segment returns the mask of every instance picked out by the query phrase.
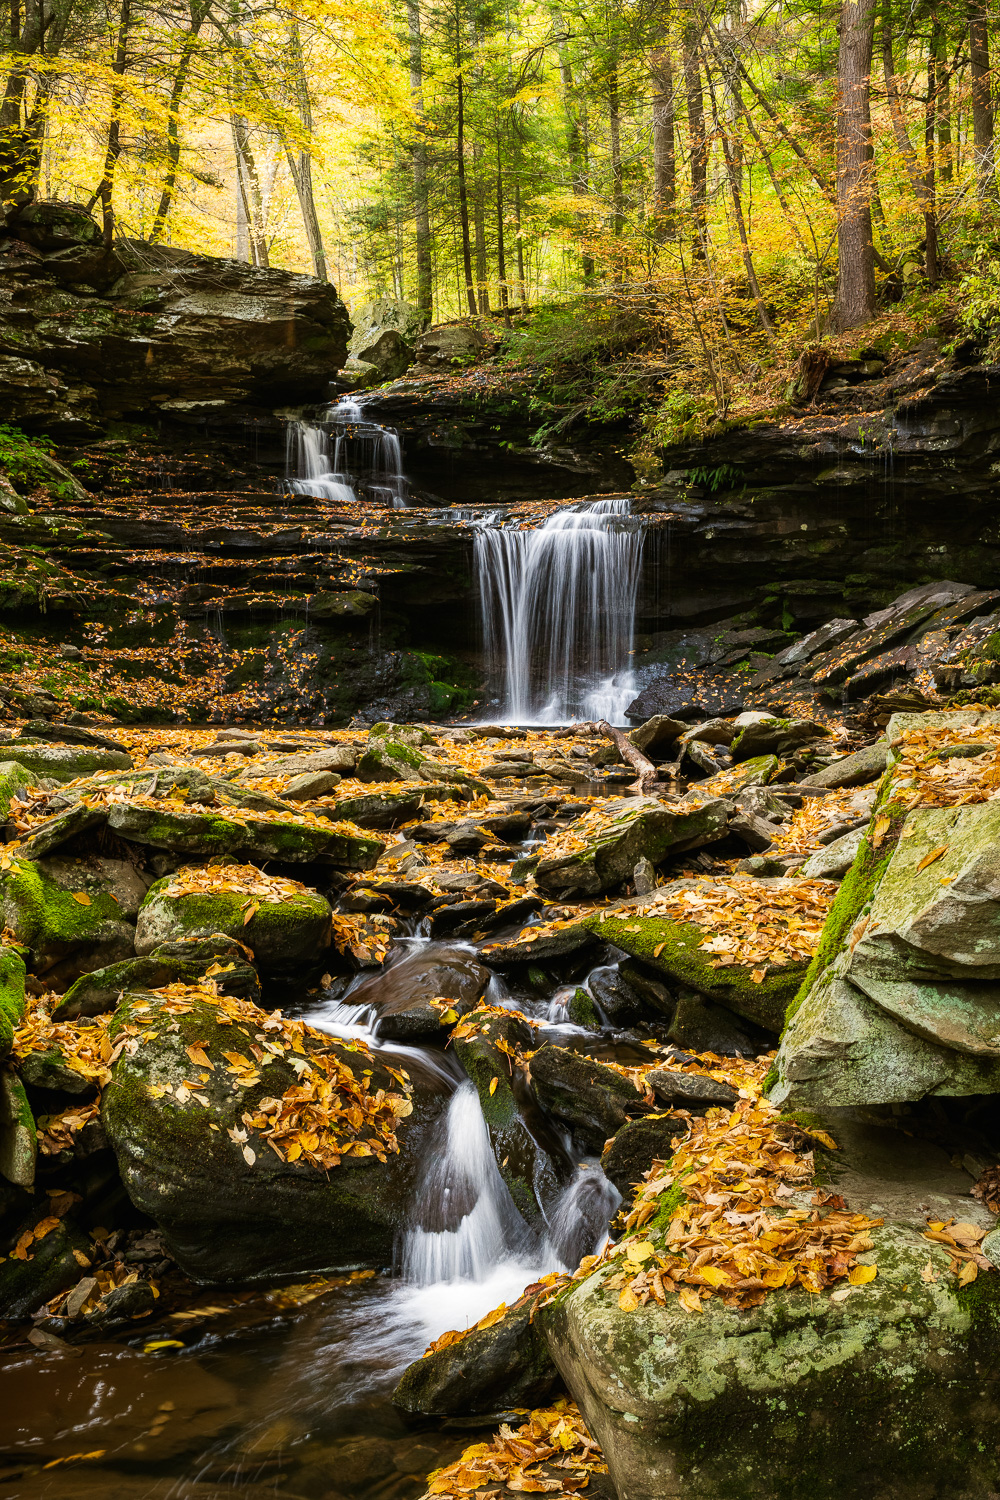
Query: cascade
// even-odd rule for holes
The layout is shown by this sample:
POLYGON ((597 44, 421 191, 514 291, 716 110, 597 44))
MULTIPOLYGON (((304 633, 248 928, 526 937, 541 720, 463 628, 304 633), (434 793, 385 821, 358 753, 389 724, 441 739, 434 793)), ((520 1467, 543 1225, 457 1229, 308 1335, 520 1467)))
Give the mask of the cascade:
POLYGON ((291 491, 343 503, 363 497, 396 509, 408 506, 408 485, 402 463, 402 444, 395 430, 367 420, 358 401, 345 397, 327 410, 321 423, 291 422, 287 430, 286 467, 291 491))
POLYGON ((481 525, 475 533, 475 559, 485 656, 490 680, 502 697, 501 719, 515 723, 558 724, 577 717, 621 722, 636 689, 631 667, 636 599, 640 578, 643 538, 641 522, 632 519, 627 496, 584 503, 555 512, 538 528, 523 531, 514 525, 481 525))

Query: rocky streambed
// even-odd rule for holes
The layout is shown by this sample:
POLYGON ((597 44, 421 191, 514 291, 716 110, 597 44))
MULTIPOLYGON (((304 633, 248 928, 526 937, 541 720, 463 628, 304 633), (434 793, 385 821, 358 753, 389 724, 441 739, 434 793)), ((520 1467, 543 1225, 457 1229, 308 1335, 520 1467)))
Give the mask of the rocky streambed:
POLYGON ((977 706, 896 716, 868 732, 759 712, 696 721, 654 716, 616 744, 592 724, 559 730, 378 724, 363 732, 129 728, 41 721, 12 725, 2 746, 0 1206, 4 1479, 17 1495, 403 1497, 544 1491, 627 1497, 988 1495, 996 1484, 1000 1022, 992 963, 1000 914, 992 871, 1000 714, 977 706), (640 792, 634 785, 636 753, 653 764, 640 792))

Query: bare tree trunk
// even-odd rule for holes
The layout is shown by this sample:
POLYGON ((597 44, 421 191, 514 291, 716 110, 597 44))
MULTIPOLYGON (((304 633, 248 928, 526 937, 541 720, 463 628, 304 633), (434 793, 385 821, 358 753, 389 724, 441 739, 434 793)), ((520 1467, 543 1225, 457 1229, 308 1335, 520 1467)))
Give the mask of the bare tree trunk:
MULTIPOLYGON (((583 125, 577 106, 577 99, 572 67, 565 44, 559 46, 559 58, 567 139, 567 153, 569 162, 571 186, 574 196, 584 198, 589 196, 588 169, 583 125)), ((595 269, 593 256, 585 252, 580 257, 582 275, 585 284, 593 281, 595 269)), ((582 226, 584 217, 581 213, 580 220, 582 226)))
POLYGON ((936 59, 937 81, 935 99, 936 139, 939 177, 942 183, 950 183, 953 179, 953 157, 951 76, 953 68, 949 67, 947 52, 947 39, 944 27, 935 19, 932 31, 932 42, 936 59))
POLYGON ((418 119, 418 133, 412 149, 412 170, 414 189, 414 209, 418 307, 429 319, 433 311, 433 272, 427 172, 427 151, 424 133, 423 57, 421 27, 420 0, 407 0, 411 102, 418 119))
MULTIPOLYGON (((298 199, 315 276, 325 283, 328 279, 325 252, 315 202, 312 175, 312 155, 307 144, 296 150, 293 143, 283 137, 283 143, 298 199)), ((310 96, 298 25, 294 22, 289 29, 289 54, 293 63, 293 74, 296 104, 306 140, 312 137, 313 123, 310 96)))
POLYGON ((774 329, 763 298, 754 266, 743 209, 740 159, 730 138, 728 124, 720 120, 715 90, 710 71, 706 64, 706 76, 709 86, 714 126, 721 143, 731 191, 734 213, 741 245, 743 261, 751 291, 755 301, 759 323, 769 339, 773 339, 774 329))
POLYGON ((925 224, 925 270, 929 280, 937 276, 937 228, 932 186, 925 167, 923 171, 909 137, 896 83, 893 55, 891 0, 883 0, 882 27, 883 67, 886 91, 896 144, 904 161, 912 189, 924 216, 925 224))
POLYGON ((485 233, 486 187, 483 176, 482 153, 480 147, 475 147, 474 155, 475 176, 473 198, 473 222, 475 243, 476 283, 478 311, 487 316, 490 312, 487 257, 485 233))
POLYGON ((994 114, 990 68, 988 27, 985 6, 974 0, 969 15, 969 38, 974 150, 978 198, 981 206, 995 208, 1000 201, 996 178, 994 130, 994 114))
POLYGON ((242 115, 233 114, 232 125, 237 165, 238 184, 242 195, 249 228, 250 251, 253 264, 264 269, 269 268, 269 258, 263 214, 263 207, 260 183, 250 139, 247 121, 242 115))
POLYGON ((839 24, 837 146, 838 287, 832 315, 833 327, 845 331, 868 322, 875 312, 874 252, 868 174, 872 151, 870 115, 870 78, 874 33, 875 0, 844 0, 839 24))
POLYGON ((617 61, 609 72, 608 93, 609 121, 612 184, 612 231, 616 239, 620 238, 624 228, 624 196, 620 133, 621 118, 620 111, 619 76, 617 61))
POLYGON ((690 148, 690 209, 695 229, 693 249, 696 256, 703 259, 707 252, 707 180, 708 148, 705 125, 704 104, 699 57, 699 32, 694 20, 689 20, 684 29, 683 38, 683 67, 687 100, 688 127, 690 148))
POLYGON ((515 177, 515 220, 517 255, 518 285, 518 293, 519 305, 522 311, 527 309, 527 295, 521 213, 521 198, 519 177, 515 177))
MULTIPOLYGON (((123 89, 119 82, 112 86, 107 144, 102 177, 90 204, 99 201, 102 209, 103 243, 106 251, 110 252, 114 238, 115 220, 113 204, 113 190, 117 164, 121 154, 120 123, 123 89)), ((131 0, 121 0, 114 61, 112 67, 117 80, 123 78, 127 68, 127 53, 128 37, 131 24, 131 0)))
MULTIPOLYGON (((467 301, 470 315, 475 316, 478 311, 473 278, 465 160, 464 117, 464 83, 460 57, 457 78, 457 130, 456 151, 463 266, 467 301)), ((456 13, 456 35, 458 30, 458 17, 456 13)))
POLYGON ((925 247, 925 272, 929 286, 933 286, 937 283, 938 269, 936 195, 936 120, 938 76, 933 33, 928 53, 927 74, 927 92, 925 108, 925 179, 928 207, 925 217, 926 238, 925 247))
POLYGON ((496 142, 497 152, 496 201, 497 243, 497 262, 499 294, 506 325, 510 327, 509 308, 509 292, 507 281, 504 223, 504 191, 502 141, 501 133, 498 125, 496 142))
POLYGON ((644 792, 660 778, 658 768, 619 730, 610 725, 605 719, 597 723, 597 728, 615 745, 622 758, 636 770, 638 778, 632 789, 644 792))
POLYGON ((650 68, 653 85, 652 113, 653 135, 653 203, 654 235, 658 243, 671 237, 675 231, 676 189, 674 74, 672 61, 668 46, 657 46, 651 53, 650 68))
POLYGON ((168 104, 167 125, 167 166, 160 199, 149 238, 154 244, 162 235, 175 190, 180 153, 179 126, 180 107, 199 34, 208 13, 211 0, 191 0, 190 14, 191 24, 182 45, 168 104))

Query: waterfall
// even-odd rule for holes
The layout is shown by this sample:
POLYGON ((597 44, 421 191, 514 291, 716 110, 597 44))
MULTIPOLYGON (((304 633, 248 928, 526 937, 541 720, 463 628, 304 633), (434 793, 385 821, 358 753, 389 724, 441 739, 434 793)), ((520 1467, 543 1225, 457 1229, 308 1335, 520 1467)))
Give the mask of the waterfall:
POLYGON ((287 433, 287 479, 292 491, 345 504, 361 497, 392 508, 405 508, 408 503, 408 484, 403 469, 401 440, 394 429, 366 420, 361 405, 353 399, 344 398, 328 409, 321 424, 290 422, 287 433))
POLYGON ((475 533, 475 558, 487 670, 502 696, 501 718, 509 722, 556 724, 578 717, 623 722, 625 708, 636 691, 631 665, 635 606, 640 577, 643 535, 641 523, 631 520, 628 497, 593 501, 555 512, 539 527, 525 531, 512 526, 481 526, 475 533))

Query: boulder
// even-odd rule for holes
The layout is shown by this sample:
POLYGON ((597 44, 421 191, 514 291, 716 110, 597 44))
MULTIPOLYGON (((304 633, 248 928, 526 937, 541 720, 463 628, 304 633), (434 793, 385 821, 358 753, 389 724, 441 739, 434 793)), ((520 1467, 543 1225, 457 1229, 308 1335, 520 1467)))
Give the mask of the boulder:
POLYGON ((14 217, 10 226, 20 239, 44 252, 50 252, 73 246, 99 247, 102 240, 102 228, 82 204, 60 200, 42 200, 35 201, 20 209, 14 217))
MULTIPOLYGON (((123 993, 132 990, 151 990, 176 982, 191 984, 203 977, 209 968, 216 968, 212 977, 222 992, 243 997, 258 1003, 260 999, 260 984, 255 969, 243 959, 207 954, 199 960, 193 953, 187 958, 165 956, 159 953, 127 960, 83 975, 68 989, 52 1012, 52 1019, 57 1022, 113 1012, 123 993)), ((196 944, 182 945, 192 951, 196 944)))
POLYGON ((352 745, 331 745, 315 752, 289 754, 281 757, 256 762, 247 774, 255 778, 261 776, 271 777, 299 775, 330 771, 345 775, 353 771, 356 763, 356 752, 352 745))
POLYGON ((414 345, 415 357, 414 373, 451 373, 475 363, 484 356, 489 346, 487 338, 474 327, 462 324, 450 324, 432 328, 418 337, 414 345))
POLYGON ((297 821, 289 809, 283 819, 254 817, 252 810, 234 811, 227 816, 205 812, 187 811, 172 805, 161 809, 121 802, 108 808, 108 827, 121 837, 146 846, 202 856, 239 854, 262 861, 273 859, 291 863, 311 862, 323 857, 324 861, 348 869, 372 869, 384 849, 383 843, 337 828, 333 831, 322 825, 297 821))
MULTIPOLYGON (((899 1500, 918 1494, 932 1500, 991 1495, 995 1484, 995 1453, 1000 1437, 1000 1370, 994 1333, 1000 1313, 1000 1279, 980 1271, 975 1287, 961 1289, 946 1247, 924 1239, 927 1215, 984 1226, 993 1221, 967 1193, 972 1181, 939 1146, 832 1111, 817 1122, 832 1132, 841 1150, 823 1154, 824 1179, 851 1210, 886 1220, 869 1231, 874 1247, 858 1259, 878 1267, 875 1278, 839 1296, 796 1288, 767 1291, 758 1306, 741 1311, 712 1296, 693 1316, 673 1293, 627 1312, 603 1285, 616 1267, 599 1268, 535 1315, 557 1366, 603 1451, 618 1494, 633 1500, 836 1500, 848 1494, 899 1500)), ((793 1199, 809 1213, 812 1189, 793 1199)))
POLYGON ((330 771, 320 771, 301 774, 294 777, 289 781, 281 795, 285 801, 307 801, 328 795, 340 783, 341 777, 337 773, 330 771))
POLYGON ((112 1040, 126 1043, 102 1096, 102 1118, 128 1193, 135 1206, 155 1220, 180 1266, 197 1280, 243 1282, 256 1278, 389 1264, 396 1236, 404 1227, 422 1150, 444 1100, 427 1094, 413 1110, 404 1076, 390 1072, 362 1043, 337 1041, 242 1002, 191 988, 184 999, 168 999, 156 992, 127 994, 112 1023, 112 1040), (259 1033, 265 1040, 258 1060, 248 1039, 259 1033))
POLYGON ((668 803, 653 797, 620 798, 597 806, 548 840, 541 850, 534 881, 539 889, 558 896, 574 890, 589 895, 613 889, 631 878, 638 859, 648 858, 655 866, 669 854, 693 849, 725 836, 727 810, 722 799, 668 803))
POLYGON ((14 1032, 22 1022, 25 1012, 25 988, 26 968, 23 958, 14 948, 0 944, 0 1062, 10 1053, 14 1032))
POLYGON ((601 1156, 601 1166, 605 1175, 622 1196, 622 1208, 627 1210, 631 1205, 636 1187, 641 1183, 655 1160, 668 1161, 673 1154, 674 1142, 686 1133, 686 1122, 671 1115, 654 1114, 631 1120, 621 1127, 606 1145, 601 1156))
POLYGON ((868 825, 866 824, 844 834, 817 850, 801 867, 798 873, 805 879, 838 879, 843 877, 852 866, 866 835, 868 825))
POLYGON ((731 1108, 737 1103, 740 1094, 731 1085, 704 1075, 681 1072, 677 1070, 662 1068, 653 1070, 645 1076, 647 1084, 662 1102, 673 1108, 698 1110, 717 1106, 731 1108))
POLYGON ((78 860, 58 855, 36 861, 14 860, 0 875, 0 893, 4 924, 28 952, 28 965, 32 973, 45 976, 46 983, 56 988, 67 985, 84 973, 132 956, 135 932, 134 922, 148 886, 130 862, 89 856, 78 860))
POLYGON ((366 352, 387 329, 397 332, 406 344, 412 346, 425 329, 428 321, 428 315, 413 304, 395 299, 381 298, 362 304, 351 312, 353 331, 349 345, 350 354, 357 359, 367 360, 370 356, 366 352))
POLYGON ((545 1343, 531 1322, 537 1295, 520 1301, 487 1327, 475 1327, 457 1341, 429 1351, 407 1368, 393 1393, 393 1404, 410 1414, 438 1417, 482 1416, 544 1404, 560 1380, 545 1343))
POLYGON ((167 876, 152 886, 139 912, 135 939, 136 953, 146 955, 166 942, 223 934, 249 946, 259 964, 269 970, 282 969, 288 964, 311 964, 321 959, 330 946, 332 911, 328 901, 317 892, 289 881, 278 899, 259 898, 253 894, 260 881, 260 872, 245 866, 212 867, 217 879, 206 879, 204 889, 192 889, 183 876, 167 876))
POLYGON ((29 1190, 33 1187, 38 1146, 36 1125, 22 1080, 7 1065, 0 1069, 0 1176, 16 1187, 29 1190))
POLYGON ((442 943, 430 943, 399 959, 381 972, 357 984, 345 998, 345 1004, 373 1007, 377 1034, 383 1039, 410 1042, 442 1039, 453 1022, 442 1022, 442 1010, 450 1010, 460 1017, 475 1008, 485 992, 491 974, 467 950, 442 943), (436 998, 450 1003, 438 1010, 429 1003, 436 998))
POLYGON ((134 763, 126 751, 62 744, 49 744, 19 738, 11 743, 11 749, 16 756, 17 763, 34 776, 69 782, 96 772, 128 770, 134 763))
MULTIPOLYGON (((406 342, 398 330, 391 328, 386 328, 371 335, 370 340, 363 352, 351 357, 357 365, 372 366, 376 373, 379 381, 392 381, 403 375, 413 361, 413 350, 406 342)), ((347 369, 352 365, 349 360, 347 369)))
POLYGON ((35 779, 26 768, 16 761, 8 760, 0 762, 0 817, 7 819, 12 799, 16 798, 18 792, 25 790, 35 779))
POLYGON ((734 764, 763 756, 776 754, 780 758, 786 758, 798 748, 819 738, 829 735, 829 728, 817 722, 803 719, 759 718, 741 729, 732 742, 731 751, 734 764))
POLYGON ((646 1101, 628 1079, 598 1061, 562 1047, 545 1044, 531 1057, 531 1080, 536 1099, 543 1110, 569 1130, 580 1149, 591 1154, 600 1154, 608 1138, 616 1134, 631 1116, 646 1113, 646 1101))
POLYGON ((836 788, 859 786, 877 780, 886 768, 889 750, 888 740, 883 740, 836 760, 822 769, 803 778, 802 785, 836 788))
POLYGON ((754 1057, 761 1049, 760 1044, 754 1041, 746 1027, 741 1025, 731 1010, 707 1000, 693 991, 680 991, 668 1033, 670 1040, 679 1047, 693 1053, 711 1053, 725 1057, 754 1057))
POLYGON ((779 759, 773 755, 762 755, 746 760, 739 764, 717 772, 689 789, 684 800, 700 801, 707 797, 732 797, 747 788, 767 785, 779 770, 779 759))
POLYGON ((13 1239, 22 1252, 0 1260, 0 1319, 23 1320, 48 1301, 81 1280, 81 1268, 91 1265, 94 1244, 69 1218, 56 1218, 47 1203, 33 1211, 15 1230, 13 1239))

